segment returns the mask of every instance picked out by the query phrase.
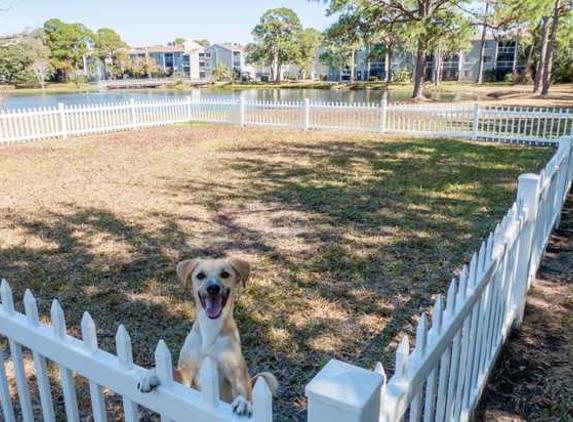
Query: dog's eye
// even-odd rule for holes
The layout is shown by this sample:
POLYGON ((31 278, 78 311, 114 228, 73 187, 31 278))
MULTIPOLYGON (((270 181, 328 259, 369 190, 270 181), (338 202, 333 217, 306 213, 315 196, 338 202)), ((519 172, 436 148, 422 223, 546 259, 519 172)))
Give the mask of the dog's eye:
POLYGON ((220 275, 221 275, 221 277, 225 279, 229 277, 231 275, 226 271, 222 271, 220 275))
POLYGON ((197 274, 196 277, 197 279, 201 280, 205 278, 205 274, 202 272, 201 272, 197 274))

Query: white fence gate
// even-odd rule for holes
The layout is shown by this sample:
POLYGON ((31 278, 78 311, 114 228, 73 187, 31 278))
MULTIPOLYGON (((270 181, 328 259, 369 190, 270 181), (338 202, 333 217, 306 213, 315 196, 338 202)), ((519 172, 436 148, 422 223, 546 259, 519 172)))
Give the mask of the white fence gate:
MULTIPOLYGON (((540 175, 526 174, 519 178, 517 200, 458 277, 452 280, 444 303, 441 295, 436 300, 429 329, 426 314, 420 316, 413 352, 405 335, 397 349, 394 375, 388 381, 380 364, 372 371, 334 360, 328 363, 307 386, 309 422, 395 422, 408 415, 410 421, 467 421, 475 409, 497 356, 511 328, 520 326, 529 284, 537 269, 551 232, 558 221, 573 175, 572 144, 573 114, 561 111, 483 108, 446 107, 442 105, 351 105, 303 102, 281 103, 187 99, 183 101, 135 102, 120 104, 6 112, 0 115, 0 140, 7 142, 131 129, 178 122, 197 121, 294 127, 304 129, 348 129, 537 143, 553 143, 559 148, 540 175)), ((201 369, 202 393, 173 382, 171 355, 164 342, 160 340, 155 353, 156 369, 162 383, 154 394, 141 394, 136 390, 137 381, 146 370, 133 364, 130 337, 121 325, 116 336, 116 356, 99 349, 94 324, 88 313, 83 316, 81 340, 68 335, 62 308, 56 300, 52 305, 50 326, 40 322, 35 298, 29 290, 24 297, 25 315, 16 311, 9 285, 4 279, 1 285, 0 336, 7 337, 22 421, 31 422, 34 416, 22 348, 31 350, 43 418, 47 421, 55 421, 47 361, 58 364, 67 421, 79 421, 74 372, 89 380, 93 417, 96 422, 107 421, 103 386, 122 396, 126 422, 137 421, 139 406, 158 412, 164 421, 219 421, 250 420, 235 416, 229 405, 220 401, 216 365, 208 360, 201 369)), ((258 380, 253 393, 254 422, 272 421, 272 396, 263 379, 258 380)), ((4 358, 0 347, 0 397, 5 422, 16 421, 4 358)))
POLYGON ((191 121, 244 125, 299 128, 305 130, 347 130, 418 135, 438 137, 451 136, 472 139, 533 143, 546 143, 564 136, 573 136, 573 112, 558 109, 486 107, 475 104, 449 106, 443 103, 417 105, 405 103, 338 103, 309 101, 276 102, 266 101, 245 101, 242 97, 238 99, 195 99, 188 97, 181 99, 150 101, 138 101, 93 105, 89 104, 20 110, 8 110, 0 113, 0 143, 27 141, 49 138, 56 138, 136 129, 191 121))

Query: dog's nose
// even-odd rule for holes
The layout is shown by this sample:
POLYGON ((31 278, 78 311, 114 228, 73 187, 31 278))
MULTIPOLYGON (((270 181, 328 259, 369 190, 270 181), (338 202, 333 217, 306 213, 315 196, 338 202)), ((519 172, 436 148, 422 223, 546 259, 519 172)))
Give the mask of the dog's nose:
POLYGON ((207 292, 210 294, 215 295, 219 294, 220 290, 220 286, 216 284, 210 284, 207 288, 207 292))

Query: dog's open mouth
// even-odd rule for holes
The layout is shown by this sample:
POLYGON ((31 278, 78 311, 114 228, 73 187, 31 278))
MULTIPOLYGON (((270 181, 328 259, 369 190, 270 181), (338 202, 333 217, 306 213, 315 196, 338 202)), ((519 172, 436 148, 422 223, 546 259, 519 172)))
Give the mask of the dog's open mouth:
POLYGON ((202 305, 207 315, 211 319, 217 319, 221 314, 226 304, 229 294, 200 294, 199 297, 202 305))

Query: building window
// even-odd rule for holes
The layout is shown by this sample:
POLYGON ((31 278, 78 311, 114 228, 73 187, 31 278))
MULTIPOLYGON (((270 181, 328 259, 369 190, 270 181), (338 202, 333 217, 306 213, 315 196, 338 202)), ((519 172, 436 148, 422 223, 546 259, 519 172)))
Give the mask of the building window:
POLYGON ((484 56, 484 63, 492 62, 491 61, 491 57, 489 56, 484 56))
POLYGON ((173 53, 168 53, 166 54, 165 55, 165 66, 167 67, 171 67, 171 69, 174 65, 174 58, 173 53))

